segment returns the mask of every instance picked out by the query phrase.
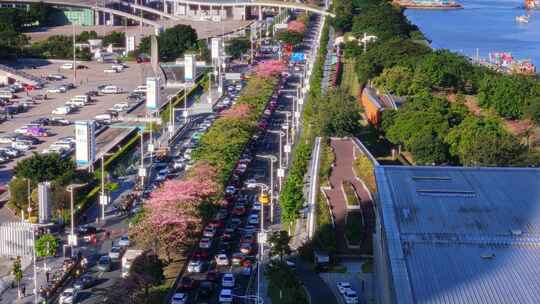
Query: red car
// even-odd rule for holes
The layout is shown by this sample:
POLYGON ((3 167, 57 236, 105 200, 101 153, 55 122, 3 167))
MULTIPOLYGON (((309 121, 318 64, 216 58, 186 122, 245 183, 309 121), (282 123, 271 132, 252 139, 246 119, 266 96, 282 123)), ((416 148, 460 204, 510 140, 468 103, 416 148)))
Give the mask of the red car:
POLYGON ((202 250, 198 250, 193 253, 193 258, 196 259, 204 259, 204 260, 208 259, 209 255, 207 251, 202 250))
POLYGON ((242 216, 246 211, 245 207, 241 206, 235 206, 232 212, 234 212, 232 213, 238 216, 242 216))
POLYGON ((213 220, 209 222, 208 226, 216 228, 220 228, 224 227, 224 223, 223 220, 213 220))
POLYGON ((213 269, 208 271, 206 276, 206 280, 215 282, 219 280, 220 276, 220 273, 215 269, 213 269))

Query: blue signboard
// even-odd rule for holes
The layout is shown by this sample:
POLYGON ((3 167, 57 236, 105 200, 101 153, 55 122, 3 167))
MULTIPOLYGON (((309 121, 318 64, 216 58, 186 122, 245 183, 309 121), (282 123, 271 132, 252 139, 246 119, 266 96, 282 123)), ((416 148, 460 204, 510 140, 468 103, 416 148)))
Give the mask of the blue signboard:
POLYGON ((301 62, 305 60, 305 54, 303 53, 292 53, 290 60, 290 61, 295 62, 301 62))

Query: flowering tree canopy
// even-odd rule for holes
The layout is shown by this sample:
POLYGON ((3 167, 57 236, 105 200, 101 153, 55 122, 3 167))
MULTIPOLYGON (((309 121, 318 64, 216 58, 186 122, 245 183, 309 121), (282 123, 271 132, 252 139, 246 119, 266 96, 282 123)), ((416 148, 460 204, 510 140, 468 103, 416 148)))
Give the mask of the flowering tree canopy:
POLYGON ((252 113, 252 108, 247 104, 238 104, 227 110, 222 112, 222 117, 227 118, 241 119, 249 117, 252 113))
POLYGON ((304 33, 306 28, 305 24, 303 22, 295 20, 291 21, 290 21, 287 26, 288 31, 290 31, 300 33, 304 33))
POLYGON ((283 62, 279 60, 268 60, 260 63, 256 66, 255 71, 258 76, 266 78, 276 76, 282 72, 285 68, 285 66, 283 62))

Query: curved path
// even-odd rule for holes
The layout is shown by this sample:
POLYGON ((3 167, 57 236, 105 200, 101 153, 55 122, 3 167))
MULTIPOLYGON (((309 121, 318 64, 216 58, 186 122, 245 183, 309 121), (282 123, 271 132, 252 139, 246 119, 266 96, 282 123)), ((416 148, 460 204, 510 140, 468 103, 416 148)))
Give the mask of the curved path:
POLYGON ((369 194, 362 184, 356 177, 353 168, 355 160, 354 153, 361 153, 350 139, 331 139, 331 145, 335 154, 335 161, 330 178, 332 189, 325 191, 332 207, 332 212, 335 218, 336 228, 335 230, 338 249, 338 253, 348 253, 352 252, 356 253, 355 250, 348 249, 345 240, 345 230, 347 211, 347 206, 344 194, 341 186, 343 181, 350 181, 355 189, 357 194, 361 201, 361 209, 364 219, 364 226, 362 232, 362 243, 360 253, 365 254, 371 253, 372 234, 374 230, 374 218, 373 204, 369 194))

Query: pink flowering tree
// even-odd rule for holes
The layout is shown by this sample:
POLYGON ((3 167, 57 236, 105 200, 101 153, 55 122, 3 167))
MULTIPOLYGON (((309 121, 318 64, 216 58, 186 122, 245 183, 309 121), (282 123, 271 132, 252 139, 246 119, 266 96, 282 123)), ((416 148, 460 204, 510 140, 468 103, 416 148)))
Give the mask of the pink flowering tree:
POLYGON ((246 118, 252 115, 252 109, 250 105, 246 104, 238 104, 227 110, 222 112, 222 117, 226 118, 237 119, 241 119, 246 118))
POLYGON ((273 77, 279 75, 285 68, 285 66, 283 62, 279 60, 268 60, 260 63, 255 67, 255 73, 259 76, 265 78, 273 77))
POLYGON ((303 34, 305 32, 306 28, 305 24, 303 22, 295 20, 291 21, 290 21, 287 26, 287 30, 289 31, 303 34))

